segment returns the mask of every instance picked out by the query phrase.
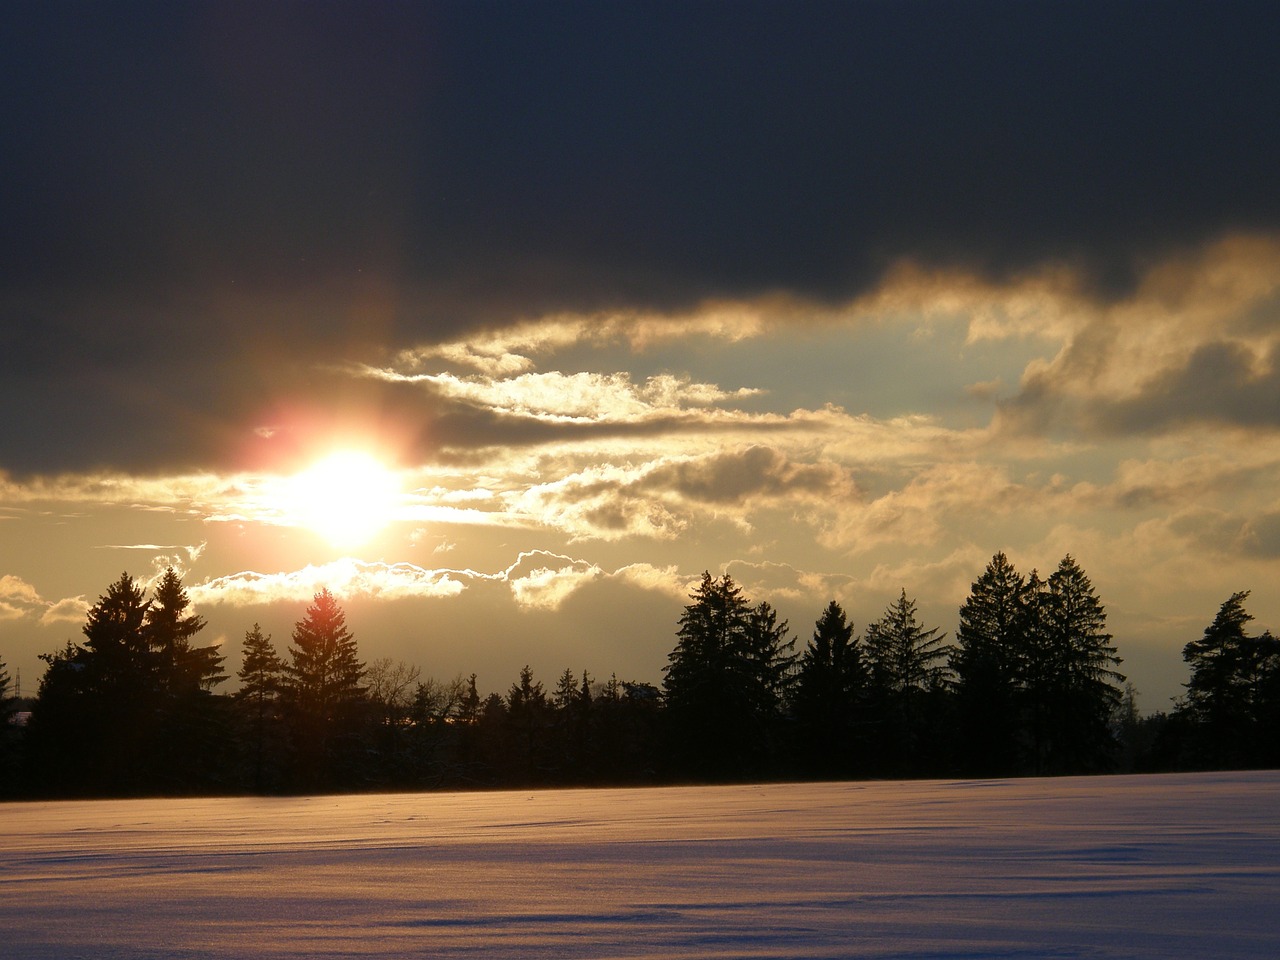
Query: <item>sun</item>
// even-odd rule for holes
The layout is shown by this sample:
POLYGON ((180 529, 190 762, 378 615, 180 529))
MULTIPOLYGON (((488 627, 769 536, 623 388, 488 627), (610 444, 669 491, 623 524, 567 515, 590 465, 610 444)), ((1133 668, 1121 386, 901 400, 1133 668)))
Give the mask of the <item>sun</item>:
POLYGON ((328 455, 292 477, 288 485, 288 511, 298 524, 310 528, 338 547, 347 548, 358 546, 368 541, 393 519, 401 494, 400 483, 395 473, 369 453, 355 450, 339 450, 328 455))

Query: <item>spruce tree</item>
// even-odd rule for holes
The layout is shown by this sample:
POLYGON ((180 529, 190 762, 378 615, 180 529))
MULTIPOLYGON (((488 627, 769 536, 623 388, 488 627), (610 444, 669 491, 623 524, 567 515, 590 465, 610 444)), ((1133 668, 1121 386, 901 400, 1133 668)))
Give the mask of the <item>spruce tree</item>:
POLYGON ((972 584, 970 595, 961 608, 955 646, 949 663, 955 675, 959 717, 959 753, 967 773, 979 775, 1006 775, 1018 769, 1020 657, 1024 639, 1026 580, 1014 568, 1004 553, 999 551, 988 564, 981 577, 972 584))
POLYGON ((63 650, 41 656, 48 666, 42 677, 28 731, 29 775, 40 788, 56 792, 113 795, 141 792, 151 787, 157 765, 155 755, 156 720, 161 709, 155 657, 146 639, 144 625, 149 604, 140 585, 125 572, 90 608, 83 629, 84 645, 67 642, 63 650))
POLYGON ((355 774, 352 768, 361 732, 358 728, 365 696, 361 681, 365 672, 364 664, 359 660, 357 644, 346 624, 344 611, 326 587, 315 595, 303 618, 295 624, 286 669, 285 707, 294 733, 294 742, 302 767, 300 775, 309 781, 348 780, 355 774))
POLYGON ((945 635, 936 627, 926 631, 917 619, 915 601, 907 599, 904 588, 898 600, 890 605, 880 619, 868 625, 863 644, 865 657, 873 684, 892 694, 929 691, 942 685, 946 672, 946 659, 951 651, 945 644, 945 635))
POLYGON ((676 647, 669 656, 664 678, 671 760, 683 772, 709 778, 739 777, 765 770, 776 740, 793 660, 786 622, 779 624, 776 613, 766 602, 753 607, 728 574, 717 580, 706 572, 679 622, 676 647))
POLYGON ((1038 627, 1048 638, 1049 667, 1044 678, 1049 720, 1049 737, 1046 772, 1065 773, 1085 773, 1105 770, 1113 764, 1118 746, 1110 723, 1121 703, 1125 677, 1115 669, 1121 662, 1106 626, 1106 613, 1088 576, 1068 553, 1048 580, 1045 610, 1038 627))
POLYGON ((1182 655, 1192 671, 1178 713, 1192 723, 1190 763, 1200 767, 1217 767, 1273 765, 1280 761, 1280 737, 1276 726, 1280 719, 1280 642, 1268 630, 1256 637, 1246 633, 1246 625, 1254 619, 1243 606, 1250 593, 1244 590, 1229 597, 1201 638, 1186 644, 1182 655))
POLYGON ((126 572, 114 582, 90 609, 82 631, 86 637, 84 662, 87 682, 91 690, 106 697, 128 700, 134 703, 151 702, 158 687, 158 659, 151 647, 145 627, 150 602, 145 600, 143 587, 126 572))
POLYGON ((550 771, 551 762, 548 737, 551 720, 551 708, 542 683, 535 680, 530 666, 526 665, 520 670, 519 679, 508 688, 506 717, 510 733, 510 743, 516 748, 518 769, 514 771, 522 784, 544 782, 550 771))
POLYGON ((242 651, 242 665, 237 674, 241 686, 235 697, 241 708, 241 716, 245 724, 251 776, 255 789, 261 791, 278 783, 275 777, 269 775, 272 771, 271 759, 279 757, 280 743, 275 733, 280 719, 280 700, 285 682, 285 665, 276 652, 271 636, 263 633, 257 622, 245 635, 242 651))
POLYGON ((211 689, 226 678, 222 671, 223 658, 216 646, 193 646, 192 639, 207 625, 204 619, 188 611, 191 603, 176 571, 170 566, 157 582, 145 614, 142 633, 151 652, 158 700, 154 744, 157 788, 180 791, 221 783, 227 765, 221 761, 227 745, 225 703, 210 696, 211 689))
POLYGON ((17 700, 11 689, 12 681, 3 658, 0 658, 0 796, 5 796, 11 787, 14 777, 14 760, 16 737, 16 732, 11 723, 11 718, 16 708, 17 700))
POLYGON ((832 599, 817 621, 812 637, 799 659, 792 704, 796 727, 797 751, 808 773, 832 776, 851 776, 858 768, 862 744, 860 721, 866 694, 866 678, 861 647, 842 607, 832 599))
POLYGON ((940 698, 946 679, 946 658, 951 651, 939 627, 925 629, 917 619, 915 602, 907 598, 903 588, 898 599, 887 608, 881 618, 868 625, 863 644, 870 682, 870 699, 879 729, 876 736, 880 773, 903 775, 916 773, 927 767, 927 759, 937 752, 937 745, 930 742, 926 728, 932 705, 927 700, 940 698))
POLYGON ((223 658, 215 646, 193 646, 191 641, 206 625, 204 618, 188 612, 190 601, 179 576, 171 565, 161 577, 153 591, 153 599, 146 612, 144 632, 156 663, 157 678, 162 692, 174 696, 186 696, 199 691, 208 691, 227 678, 222 672, 223 658))
POLYGON ((351 706, 360 702, 364 693, 361 682, 365 672, 364 664, 359 660, 357 644, 346 624, 345 614, 330 591, 326 587, 316 594, 303 619, 295 624, 289 649, 290 661, 286 668, 292 707, 324 725, 341 719, 351 706))

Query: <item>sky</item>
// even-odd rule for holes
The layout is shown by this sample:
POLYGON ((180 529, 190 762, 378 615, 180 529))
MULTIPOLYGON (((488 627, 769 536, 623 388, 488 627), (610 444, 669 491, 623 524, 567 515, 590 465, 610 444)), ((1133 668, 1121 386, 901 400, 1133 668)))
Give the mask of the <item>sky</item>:
POLYGON ((47 654, 78 638, 88 608, 124 570, 147 582, 172 563, 235 673, 243 634, 258 622, 282 650, 311 597, 324 586, 340 597, 363 658, 405 660, 438 679, 476 672, 481 691, 505 691, 526 663, 550 686, 563 670, 659 683, 683 606, 704 571, 728 575, 787 619, 802 649, 828 600, 839 600, 860 632, 905 590, 926 626, 954 633, 959 607, 995 552, 1045 576, 1069 553, 1091 577, 1143 712, 1168 709, 1187 676, 1180 654, 1234 591, 1249 590, 1255 630, 1280 628, 1280 197, 1280 64, 1272 49, 1280 18, 1272 3, 720 2, 201 3, 23 3, 7 8, 0 41, 0 656, 33 694, 47 654))
POLYGON ((0 862, 7 886, 0 907, 7 948, 28 960, 60 960, 69 956, 182 960, 328 958, 689 958, 852 958, 970 960, 975 957, 1041 957, 1152 960, 1186 956, 1271 960, 1280 935, 1273 894, 1280 879, 1279 773, 1255 772, 977 781, 928 781, 281 797, 5 803, 0 862))

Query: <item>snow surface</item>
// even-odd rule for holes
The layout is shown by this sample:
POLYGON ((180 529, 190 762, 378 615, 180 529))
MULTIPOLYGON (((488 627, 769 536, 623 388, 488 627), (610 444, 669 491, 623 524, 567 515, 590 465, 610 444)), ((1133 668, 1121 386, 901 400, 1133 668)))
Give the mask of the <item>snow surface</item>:
POLYGON ((891 782, 602 790, 0 804, 0 958, 410 957, 643 958, 773 957, 982 958, 1268 958, 1280 957, 1280 772, 963 782, 891 782))

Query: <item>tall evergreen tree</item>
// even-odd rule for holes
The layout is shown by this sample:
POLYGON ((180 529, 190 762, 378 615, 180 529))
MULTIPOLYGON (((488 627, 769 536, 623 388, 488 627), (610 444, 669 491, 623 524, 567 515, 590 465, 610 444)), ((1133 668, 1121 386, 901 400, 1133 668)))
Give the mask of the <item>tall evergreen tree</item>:
POLYGON ((580 681, 570 668, 566 668, 560 676, 553 694, 556 758, 561 782, 584 783, 591 778, 587 767, 590 761, 591 697, 589 676, 584 669, 580 681))
POLYGON ((106 696, 139 702, 151 702, 157 687, 158 660, 151 648, 145 627, 150 602, 145 600, 143 587, 127 573, 123 573, 90 609, 82 631, 86 637, 84 662, 86 677, 91 689, 106 696))
POLYGON ((767 603, 753 607, 727 573, 718 580, 706 572, 679 622, 677 645, 668 658, 664 681, 672 760, 683 772, 710 777, 740 777, 763 769, 775 742, 792 665, 786 622, 778 624, 776 614, 767 603))
POLYGON ((14 779, 15 744, 17 739, 16 732, 11 723, 11 719, 16 709, 17 700, 12 690, 12 681, 3 658, 0 658, 0 797, 8 794, 14 779))
POLYGON ((5 712, 1 715, 7 720, 8 714, 12 709, 15 698, 11 691, 12 680, 3 657, 0 657, 0 710, 5 712))
POLYGON ((1049 763, 1048 753, 1054 742, 1051 731, 1059 689, 1063 684, 1062 676, 1067 659, 1066 652, 1057 642, 1053 625, 1052 600, 1048 583, 1033 569, 1027 579, 1023 600, 1020 641, 1016 661, 1018 697, 1021 707, 1018 718, 1025 736, 1021 740, 1024 770, 1038 775, 1047 771, 1049 763))
POLYGON ((209 695, 214 686, 226 679, 222 671, 223 658, 216 646, 196 646, 191 642, 207 623, 203 618, 189 612, 190 601, 178 573, 169 566, 153 589, 153 598, 145 612, 142 634, 150 650, 158 702, 153 746, 157 789, 178 790, 217 785, 228 765, 220 761, 227 744, 224 702, 209 695))
POLYGON ((148 605, 142 587, 125 572, 90 608, 83 630, 85 641, 82 646, 68 642, 63 650, 40 657, 49 665, 41 681, 28 732, 31 777, 41 788, 55 791, 113 795, 141 792, 151 786, 155 768, 154 744, 159 703, 156 659, 143 632, 148 605))
POLYGON ((936 627, 926 631, 917 619, 915 601, 907 598, 903 588, 899 598, 887 608, 881 618, 868 625, 863 642, 865 655, 872 681, 877 687, 894 694, 924 692, 942 686, 946 674, 946 660, 951 651, 944 643, 946 635, 936 627))
POLYGON ((879 772, 904 775, 920 772, 938 751, 938 745, 931 740, 926 729, 933 704, 926 701, 940 699, 946 680, 946 660, 951 651, 940 628, 925 629, 917 619, 915 601, 907 599, 904 588, 898 600, 890 605, 881 618, 868 625, 864 639, 864 649, 870 680, 871 702, 878 719, 879 772))
POLYGON ((548 739, 551 722, 551 707, 542 683, 535 680, 530 665, 525 665, 520 672, 519 679, 509 687, 506 702, 506 715, 511 737, 510 741, 515 750, 517 770, 513 770, 522 784, 542 782, 549 778, 552 764, 548 739))
POLYGON ((866 673, 860 645, 842 607, 832 599, 817 621, 812 637, 799 659, 792 705, 796 726, 797 751, 808 773, 832 776, 849 776, 858 769, 862 744, 860 721, 866 694, 866 673))
POLYGON ((295 736, 295 746, 303 766, 301 776, 314 781, 329 779, 350 780, 355 774, 351 767, 360 733, 357 727, 366 697, 361 683, 366 668, 359 659, 356 641, 347 626, 344 612, 331 592, 326 588, 315 595, 303 618, 294 625, 286 672, 288 679, 284 704, 295 736))
POLYGON ((1182 655, 1192 671, 1178 712, 1192 723, 1190 763, 1205 767, 1255 766, 1279 762, 1277 747, 1279 737, 1274 725, 1280 718, 1280 642, 1268 632, 1256 637, 1246 633, 1246 625, 1254 619, 1243 606, 1250 593, 1242 590, 1227 599, 1201 638, 1186 644, 1182 655))
POLYGON ((959 717, 959 752, 967 774, 1000 775, 1016 772, 1018 760, 1018 697, 1021 649, 1024 635, 1026 579, 1016 571, 1003 552, 996 553, 972 588, 969 596, 961 608, 955 646, 949 663, 955 674, 959 717))
POLYGON ((190 641, 207 625, 204 618, 188 612, 190 601, 179 576, 171 565, 160 578, 153 590, 153 599, 146 612, 144 620, 144 634, 155 658, 157 677, 161 690, 171 695, 183 696, 199 691, 208 691, 227 678, 222 672, 223 657, 215 646, 194 646, 190 641))
POLYGON ((1047 599, 1036 627, 1049 640, 1042 645, 1049 653, 1049 669, 1043 672, 1043 681, 1049 717, 1046 772, 1085 773, 1107 769, 1112 764, 1118 746, 1110 723, 1121 703, 1125 677, 1115 669, 1121 662, 1106 626, 1106 614, 1089 578, 1068 553, 1047 581, 1047 599))
POLYGON ((0 656, 0 725, 7 725, 16 707, 17 699, 12 688, 13 682, 4 659, 0 656))
POLYGON ((282 745, 277 730, 280 719, 280 700, 285 682, 285 665, 276 652, 270 635, 263 633, 257 622, 246 632, 242 650, 242 665, 237 675, 241 685, 236 697, 246 728, 251 776, 255 789, 262 791, 279 784, 277 765, 270 761, 279 759, 282 745))
POLYGON ((762 729, 769 735, 783 713, 795 683, 795 640, 790 634, 788 621, 779 620, 777 611, 766 601, 762 601, 750 610, 747 620, 744 651, 746 663, 750 668, 743 682, 752 691, 753 711, 760 719, 762 729))

